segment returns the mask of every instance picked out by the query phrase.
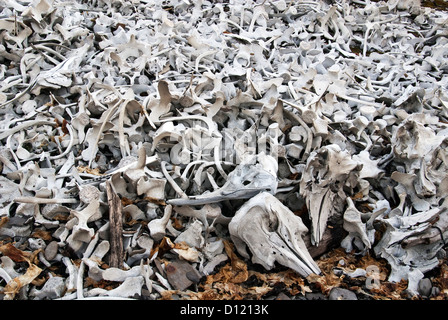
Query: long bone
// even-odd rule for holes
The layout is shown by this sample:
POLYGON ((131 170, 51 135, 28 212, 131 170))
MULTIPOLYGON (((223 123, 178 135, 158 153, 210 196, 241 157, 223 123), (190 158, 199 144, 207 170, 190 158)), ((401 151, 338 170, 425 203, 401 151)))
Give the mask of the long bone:
POLYGON ((238 165, 228 176, 226 183, 220 188, 212 192, 189 196, 185 195, 181 198, 167 200, 167 203, 178 206, 183 205, 197 205, 220 202, 224 200, 241 199, 245 199, 250 198, 263 191, 268 191, 275 194, 277 189, 277 163, 273 157, 266 155, 262 153, 251 159, 238 165), (255 159, 258 163, 254 163, 255 159))

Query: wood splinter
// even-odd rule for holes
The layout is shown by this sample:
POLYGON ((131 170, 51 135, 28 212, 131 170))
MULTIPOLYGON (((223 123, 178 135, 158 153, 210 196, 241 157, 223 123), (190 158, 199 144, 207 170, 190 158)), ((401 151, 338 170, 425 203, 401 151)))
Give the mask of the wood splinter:
POLYGON ((110 231, 110 259, 109 263, 110 267, 123 268, 123 241, 122 236, 123 232, 122 217, 122 206, 120 198, 115 191, 110 181, 106 181, 106 189, 108 201, 109 209, 110 231))

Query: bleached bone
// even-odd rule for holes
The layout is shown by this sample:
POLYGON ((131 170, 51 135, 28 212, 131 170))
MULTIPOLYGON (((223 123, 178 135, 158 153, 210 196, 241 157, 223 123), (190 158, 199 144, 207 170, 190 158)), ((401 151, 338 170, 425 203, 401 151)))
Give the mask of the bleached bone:
MULTIPOLYGON (((143 147, 138 150, 138 155, 137 159, 132 156, 122 158, 117 167, 109 171, 107 171, 105 175, 101 177, 102 181, 111 176, 112 180, 118 180, 122 179, 121 174, 122 172, 135 185, 139 179, 146 174, 152 177, 159 178, 163 176, 157 172, 150 170, 146 166, 159 160, 158 155, 150 156, 146 156, 146 152, 143 147)), ((117 190, 120 184, 118 181, 114 181, 114 186, 117 190)), ((89 181, 85 181, 84 184, 91 182, 89 181)), ((127 184, 124 180, 122 184, 127 184)), ((126 191, 121 189, 116 191, 126 191)))
POLYGON ((176 206, 173 208, 175 212, 183 216, 195 218, 201 221, 206 228, 209 226, 208 220, 214 221, 217 223, 226 225, 230 222, 231 218, 223 215, 222 211, 220 206, 215 204, 206 204, 201 208, 197 210, 192 207, 188 206, 176 206))
POLYGON ((432 178, 427 164, 425 161, 421 161, 421 166, 419 170, 417 179, 414 183, 415 191, 416 189, 417 194, 421 195, 425 197, 430 197, 435 195, 437 191, 436 183, 430 178, 432 178))
POLYGON ((431 233, 432 225, 439 215, 446 214, 446 209, 433 208, 428 210, 409 215, 402 215, 398 214, 387 218, 379 218, 378 221, 382 222, 386 227, 385 233, 374 249, 375 254, 380 257, 385 258, 391 266, 391 271, 388 280, 394 282, 398 282, 402 280, 409 280, 408 289, 412 290, 411 280, 414 281, 417 275, 410 272, 414 271, 421 275, 438 265, 437 252, 443 247, 443 242, 421 243, 420 241, 414 242, 406 242, 407 239, 414 239, 428 233, 431 233))
POLYGON ((362 168, 359 174, 359 178, 361 179, 366 178, 378 178, 384 171, 378 167, 378 164, 379 160, 373 160, 371 159, 368 151, 364 150, 358 154, 353 156, 352 158, 360 164, 362 164, 362 168))
POLYGON ((71 214, 72 214, 78 219, 77 225, 73 226, 72 239, 83 242, 90 242, 90 241, 94 234, 94 230, 95 229, 88 227, 87 223, 95 220, 101 217, 101 213, 97 210, 99 210, 100 203, 99 199, 93 199, 82 211, 71 210, 71 214))
MULTIPOLYGON (((135 261, 140 261, 142 262, 151 255, 151 253, 153 246, 154 241, 151 237, 146 234, 142 234, 136 241, 136 244, 142 249, 137 252, 130 255, 126 263, 131 266, 135 261)), ((143 268, 142 265, 141 268, 143 268)))
POLYGON ((66 289, 64 278, 57 276, 51 276, 45 283, 45 284, 41 290, 37 290, 33 292, 32 291, 32 295, 39 299, 55 299, 61 297, 63 293, 66 289))
POLYGON ((165 179, 149 178, 146 176, 142 176, 137 182, 137 194, 140 195, 154 199, 164 199, 165 197, 165 189, 166 181, 165 179))
POLYGON ((100 190, 96 187, 95 186, 87 185, 88 186, 81 187, 79 192, 79 196, 80 200, 81 201, 86 204, 88 204, 92 202, 92 201, 99 200, 101 195, 101 194, 100 190))
POLYGON ((392 139, 393 150, 395 157, 401 161, 403 161, 409 173, 412 169, 419 169, 421 159, 424 161, 428 161, 434 152, 440 145, 446 137, 442 135, 437 135, 435 131, 431 128, 418 121, 411 119, 407 119, 393 132, 392 139))
MULTIPOLYGON (((91 254, 108 235, 107 216, 87 224, 96 233, 88 243, 72 239, 78 219, 64 221, 70 209, 80 211, 98 196, 93 184, 104 193, 104 180, 110 177, 119 194, 134 203, 123 208, 124 217, 130 220, 124 231, 128 267, 151 256, 154 241, 143 226, 158 217, 163 201, 146 201, 155 194, 148 187, 153 178, 161 179, 158 191, 161 196, 163 181, 168 181, 167 192, 189 200, 202 194, 204 190, 219 191, 237 164, 228 159, 242 159, 250 153, 240 131, 249 133, 259 141, 264 140, 279 159, 277 198, 287 200, 291 211, 300 209, 303 201, 296 190, 302 179, 310 181, 308 195, 319 211, 334 210, 327 224, 341 223, 345 211, 346 229, 355 226, 347 239, 358 248, 365 248, 364 224, 368 235, 384 220, 414 216, 435 208, 448 208, 447 141, 448 98, 445 92, 447 81, 447 18, 443 11, 420 7, 419 0, 357 1, 355 6, 348 1, 249 1, 235 0, 210 6, 208 2, 174 1, 168 11, 164 2, 108 0, 96 1, 88 9, 78 1, 26 0, 2 0, 0 86, 0 139, 3 144, 0 159, 0 209, 2 237, 15 237, 32 244, 33 227, 52 233, 60 249, 54 258, 38 259, 45 265, 58 265, 64 252, 68 261, 84 256, 78 274, 70 275, 66 299, 79 297, 107 299, 98 287, 91 291, 83 287, 85 275, 97 281, 102 280, 101 264, 91 254), (355 168, 347 177, 327 186, 310 176, 326 179, 327 158, 317 157, 321 165, 305 166, 311 152, 335 143, 363 168, 355 168), (76 168, 87 164, 102 171, 135 158, 141 148, 164 161, 172 176, 149 170, 149 160, 134 171, 118 166, 100 177, 90 173, 78 173, 76 168), (232 143, 203 153, 196 143, 196 135, 205 143, 231 136, 232 143), (356 211, 350 198, 357 204, 384 207, 372 212, 356 211), (282 134, 271 136, 257 133, 277 125, 282 134), (55 170, 48 176, 36 167, 55 170), (172 135, 172 143, 163 143, 172 135)), ((232 195, 226 195, 224 203, 174 207, 175 211, 207 239, 198 262, 191 265, 209 274, 220 261, 228 259, 220 243, 206 255, 208 242, 225 234, 230 217, 241 201, 232 201, 232 195)), ((434 216, 425 230, 421 224, 412 225, 419 231, 392 245, 395 254, 401 259, 403 252, 435 248, 448 238, 447 211, 434 216)), ((153 299, 170 287, 159 264, 158 276, 142 270, 142 275, 153 299)), ((411 292, 423 274, 419 269, 410 270, 400 259, 396 265, 408 278, 411 292)), ((43 281, 36 281, 20 292, 22 298, 43 288, 43 281)), ((168 220, 166 233, 173 242, 180 236, 168 220)), ((393 233, 408 232, 413 228, 400 225, 393 233)), ((98 212, 106 209, 102 202, 98 212)), ((170 259, 173 252, 162 258, 170 259)))
POLYGON ((202 259, 199 267, 199 271, 206 275, 211 274, 216 266, 220 263, 229 259, 229 257, 224 253, 224 244, 222 239, 214 240, 211 237, 202 250, 203 256, 206 259, 202 259), (205 266, 203 266, 204 260, 208 261, 205 266))
POLYGON ((181 124, 174 126, 173 122, 169 121, 162 124, 155 133, 153 139, 152 147, 151 151, 157 150, 156 149, 156 148, 159 142, 163 139, 167 139, 171 142, 177 141, 182 139, 183 134, 186 129, 184 125, 182 124, 181 124))
POLYGON ((18 197, 14 199, 15 202, 22 203, 44 204, 51 204, 72 203, 77 203, 77 200, 73 198, 58 198, 60 199, 52 198, 46 198, 26 197, 18 197))
POLYGON ((162 218, 153 220, 148 223, 148 228, 150 232, 151 237, 155 240, 157 241, 161 240, 166 233, 166 228, 170 218, 172 211, 172 205, 167 205, 165 208, 162 218))
POLYGON ((303 276, 306 277, 313 273, 320 275, 321 271, 310 255, 306 246, 302 238, 308 231, 301 218, 295 215, 274 196, 267 192, 262 192, 245 203, 236 213, 229 224, 229 230, 233 243, 240 254, 244 257, 249 259, 250 257, 246 249, 247 246, 252 254, 252 262, 260 264, 268 270, 273 269, 275 261, 294 270, 303 276))
POLYGON ((192 247, 201 248, 205 245, 206 240, 205 239, 202 235, 203 227, 202 223, 198 220, 195 220, 192 224, 175 239, 174 242, 175 243, 185 242, 188 246, 192 247))
POLYGON ((311 240, 313 244, 318 245, 325 230, 329 218, 336 213, 341 214, 344 207, 344 203, 346 198, 344 187, 354 188, 357 184, 357 179, 349 179, 352 174, 358 177, 360 168, 359 163, 351 158, 350 153, 346 150, 342 151, 338 144, 331 144, 312 152, 308 159, 300 185, 300 193, 305 199, 307 207, 309 211, 312 224, 311 240))
POLYGON ((364 249, 361 251, 367 251, 365 250, 370 249, 374 239, 373 238, 374 235, 371 231, 373 230, 367 230, 366 224, 362 221, 361 217, 361 213, 355 206, 353 200, 348 196, 346 200, 348 205, 348 206, 344 213, 344 218, 343 229, 350 233, 341 241, 341 246, 345 248, 347 253, 352 250, 352 243, 360 240, 361 244, 356 246, 364 249))
POLYGON ((72 263, 71 259, 67 257, 62 257, 62 261, 66 267, 66 271, 69 275, 67 279, 66 280, 66 284, 67 292, 72 292, 76 290, 76 282, 78 270, 74 264, 72 263))
POLYGON ((394 171, 391 175, 392 179, 399 183, 395 188, 395 189, 399 195, 404 194, 411 199, 412 205, 416 210, 420 211, 424 211, 430 209, 430 203, 424 198, 418 195, 415 189, 415 182, 417 177, 416 174, 410 173, 405 173, 394 171))
POLYGON ((172 96, 169 89, 167 82, 163 81, 159 81, 158 85, 159 99, 153 100, 150 103, 147 107, 152 111, 149 115, 149 119, 150 123, 155 123, 159 122, 159 118, 164 114, 169 112, 171 104, 172 96))
MULTIPOLYGON (((140 296, 142 287, 145 282, 144 277, 140 275, 133 277, 129 277, 124 280, 121 285, 116 288, 111 290, 107 290, 98 288, 93 289, 88 292, 88 296, 86 298, 92 297, 92 298, 99 294, 99 299, 106 297, 109 297, 117 299, 124 298, 131 298, 135 296, 135 295, 140 296)), ((84 297, 79 299, 85 299, 84 297)))
POLYGON ((176 206, 187 205, 197 205, 220 202, 224 200, 241 199, 245 199, 250 198, 263 191, 268 191, 275 194, 277 189, 277 163, 273 157, 262 153, 240 164, 229 174, 226 183, 220 188, 212 192, 186 198, 171 199, 166 202, 176 206), (254 163, 255 157, 258 163, 254 163))
POLYGON ((139 276, 141 272, 140 267, 141 266, 135 266, 128 270, 124 270, 117 268, 112 267, 107 269, 103 272, 103 279, 106 280, 111 281, 122 282, 126 280, 126 278, 139 276))

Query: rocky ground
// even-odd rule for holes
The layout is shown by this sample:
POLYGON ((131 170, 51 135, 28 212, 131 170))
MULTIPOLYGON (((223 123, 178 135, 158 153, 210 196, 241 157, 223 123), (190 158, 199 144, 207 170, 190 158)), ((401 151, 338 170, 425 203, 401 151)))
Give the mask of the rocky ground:
POLYGON ((390 271, 386 261, 374 258, 369 255, 360 257, 353 254, 348 254, 341 248, 336 248, 325 254, 317 260, 318 264, 322 271, 322 275, 314 275, 304 278, 300 276, 292 270, 280 267, 268 272, 256 265, 247 265, 235 256, 231 263, 224 266, 215 274, 209 276, 198 283, 194 289, 180 292, 176 291, 167 291, 162 295, 162 299, 174 300, 181 299, 205 299, 258 300, 262 299, 275 300, 447 300, 448 271, 446 258, 442 258, 438 267, 427 274, 420 282, 417 295, 407 293, 408 281, 394 282, 386 281, 390 271))

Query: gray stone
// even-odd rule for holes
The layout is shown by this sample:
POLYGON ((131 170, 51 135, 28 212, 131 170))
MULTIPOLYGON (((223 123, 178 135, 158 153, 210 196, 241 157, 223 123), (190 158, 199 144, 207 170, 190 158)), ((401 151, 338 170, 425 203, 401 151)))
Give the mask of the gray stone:
POLYGON ((58 252, 58 243, 55 241, 51 241, 46 247, 44 251, 45 260, 46 259, 49 261, 53 260, 56 256, 58 252))
POLYGON ((434 297, 439 295, 440 293, 440 289, 437 287, 432 287, 431 293, 431 297, 434 297))
POLYGON ((436 256, 438 259, 442 259, 446 258, 447 254, 445 250, 444 249, 440 249, 437 253, 436 256))
POLYGON ((306 293, 305 296, 306 299, 309 300, 328 300, 326 296, 324 294, 320 293, 306 293))
POLYGON ((355 293, 347 289, 341 288, 332 288, 329 295, 329 300, 357 300, 357 297, 355 293))
POLYGON ((418 286, 418 291, 421 296, 428 297, 431 295, 432 288, 432 284, 430 279, 428 278, 424 278, 420 280, 418 286))
POLYGON ((176 260, 166 265, 165 270, 168 282, 177 290, 181 290, 182 291, 186 289, 191 285, 200 281, 201 276, 197 270, 190 265, 187 261, 180 260, 176 260))
POLYGON ((282 292, 280 293, 279 293, 276 299, 277 300, 291 300, 291 298, 286 295, 286 294, 282 292))

